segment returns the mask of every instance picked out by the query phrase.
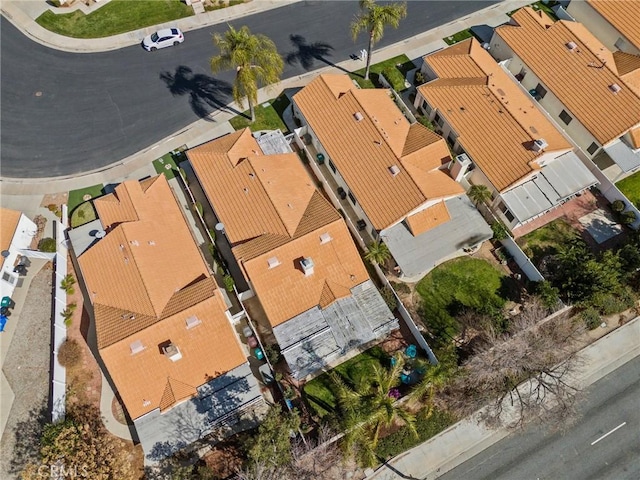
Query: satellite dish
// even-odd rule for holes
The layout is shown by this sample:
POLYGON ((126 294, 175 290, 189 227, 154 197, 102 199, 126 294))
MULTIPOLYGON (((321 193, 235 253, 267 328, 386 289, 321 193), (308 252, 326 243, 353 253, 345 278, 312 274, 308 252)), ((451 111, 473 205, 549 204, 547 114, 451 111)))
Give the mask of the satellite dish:
POLYGON ((94 235, 95 235, 95 237, 100 239, 105 237, 106 233, 104 230, 97 230, 94 235))
POLYGON ((6 258, 10 256, 10 251, 6 250, 3 250, 0 254, 3 258, 6 258))
POLYGON ((214 228, 215 228, 215 230, 219 232, 224 233, 224 224, 222 223, 217 223, 214 228))

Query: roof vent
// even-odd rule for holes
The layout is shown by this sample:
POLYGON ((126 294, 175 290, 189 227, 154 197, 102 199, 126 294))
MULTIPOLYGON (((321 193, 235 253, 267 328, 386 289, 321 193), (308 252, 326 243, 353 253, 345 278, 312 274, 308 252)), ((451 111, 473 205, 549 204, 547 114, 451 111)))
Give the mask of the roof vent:
POLYGON ((139 246, 139 242, 136 240, 132 240, 131 239, 130 244, 134 246, 139 246))
POLYGON ((151 240, 149 242, 148 240, 148 245, 150 246, 154 246, 156 245, 155 241, 151 240))
POLYGON ((616 83, 612 83, 614 84, 609 85, 609 89, 615 94, 616 94, 621 91, 622 88, 616 83))
POLYGON ((354 116, 355 120, 359 122, 363 120, 364 117, 363 116, 361 112, 355 112, 353 116, 354 116))
POLYGON ((181 359, 182 357, 181 353, 177 346, 172 343, 170 343, 162 347, 163 352, 168 358, 174 362, 175 362, 181 359))
POLYGON ((488 51, 489 49, 490 51, 490 44, 487 42, 486 42, 482 44, 482 48, 488 51))
POLYGON ((390 174, 391 173, 393 177, 397 176, 400 172, 400 170, 398 166, 397 165, 393 165, 389 167, 390 174))
POLYGON ((565 45, 568 50, 573 51, 577 48, 577 44, 575 42, 571 41, 570 41, 565 44, 565 45))
POLYGON ((186 327, 187 329, 191 329, 198 325, 202 323, 195 315, 191 316, 186 319, 186 327))
POLYGON ((300 260, 300 264, 304 272, 305 276, 309 276, 313 274, 314 272, 314 263, 311 257, 305 257, 300 260))
POLYGON ((280 266, 280 262, 277 257, 271 257, 267 260, 269 269, 277 267, 279 264, 280 266))
POLYGON ((320 243, 323 244, 329 243, 332 239, 332 238, 329 233, 324 233, 320 235, 320 243))
POLYGON ((151 401, 149 400, 143 400, 143 407, 147 407, 147 406, 151 405, 151 401))
POLYGON ((130 344, 130 348, 132 356, 133 355, 142 352, 145 348, 141 340, 136 340, 130 344))
POLYGON ((543 151, 547 146, 548 148, 548 144, 544 139, 540 138, 541 139, 536 139, 533 143, 532 148, 534 152, 539 152, 543 151))

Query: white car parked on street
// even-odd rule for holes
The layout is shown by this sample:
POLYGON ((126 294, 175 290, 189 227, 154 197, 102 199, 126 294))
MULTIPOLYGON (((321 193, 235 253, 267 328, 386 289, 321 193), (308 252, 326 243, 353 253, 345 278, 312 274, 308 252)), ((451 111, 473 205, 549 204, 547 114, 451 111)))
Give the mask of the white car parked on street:
POLYGON ((145 50, 150 51, 154 51, 158 49, 178 45, 184 41, 184 37, 179 28, 169 28, 160 30, 144 38, 142 45, 145 50))

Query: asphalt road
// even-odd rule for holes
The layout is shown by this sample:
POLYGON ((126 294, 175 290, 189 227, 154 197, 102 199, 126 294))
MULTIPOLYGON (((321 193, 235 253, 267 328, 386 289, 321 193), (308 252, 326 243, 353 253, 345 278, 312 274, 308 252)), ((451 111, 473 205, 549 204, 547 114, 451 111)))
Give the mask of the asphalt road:
POLYGON ((539 428, 530 428, 523 432, 509 436, 439 478, 439 480, 509 480, 520 479, 543 480, 606 480, 640 479, 640 356, 624 365, 591 386, 585 391, 586 397, 581 406, 581 414, 576 424, 566 431, 550 433, 539 428))
MULTIPOLYGON (((3 17, 0 24, 1 109, 0 118, 1 175, 5 177, 36 178, 71 175, 107 166, 147 147, 228 103, 230 99, 231 71, 213 77, 208 66, 208 58, 216 53, 211 41, 211 33, 225 31, 226 24, 188 32, 183 45, 150 53, 137 46, 96 54, 75 54, 49 49, 26 38, 3 17)), ((230 23, 237 27, 246 25, 255 33, 263 33, 274 41, 283 57, 291 56, 291 63, 286 63, 283 79, 327 65, 313 56, 320 53, 327 62, 340 62, 366 46, 366 34, 355 44, 349 34, 349 24, 358 8, 356 1, 305 1, 243 18, 230 23), (297 45, 291 41, 291 35, 297 35, 297 45)), ((403 20, 399 29, 388 28, 378 47, 395 43, 491 5, 497 1, 409 1, 407 18, 403 20)))

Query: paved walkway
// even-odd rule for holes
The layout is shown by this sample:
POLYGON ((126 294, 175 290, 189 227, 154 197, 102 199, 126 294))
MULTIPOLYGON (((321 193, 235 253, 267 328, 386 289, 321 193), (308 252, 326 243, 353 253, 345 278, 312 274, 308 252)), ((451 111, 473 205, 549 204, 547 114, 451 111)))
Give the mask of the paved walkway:
MULTIPOLYGON (((197 121, 139 152, 98 171, 87 172, 83 175, 65 177, 30 179, 2 179, 2 195, 32 195, 62 192, 85 187, 99 183, 110 183, 115 178, 125 177, 148 164, 160 155, 184 145, 195 145, 214 138, 229 130, 225 123, 235 115, 234 111, 243 110, 235 104, 230 104, 226 110, 218 110, 205 119, 197 121)), ((403 53, 418 63, 425 54, 447 47, 442 39, 471 26, 484 24, 492 26, 497 26, 509 20, 505 13, 530 3, 530 0, 509 0, 494 5, 470 15, 377 51, 372 56, 372 63, 376 63, 403 53)), ((20 6, 21 1, 5 1, 1 4, 4 15, 12 15, 11 21, 20 28, 33 36, 35 31, 42 42, 46 41, 51 47, 64 48, 63 42, 78 41, 47 32, 36 24, 20 6)), ((267 101, 286 89, 304 86, 320 73, 341 72, 338 68, 353 70, 362 66, 359 60, 347 60, 334 67, 328 66, 324 68, 290 78, 259 91, 258 104, 267 101)), ((234 8, 242 7, 244 15, 281 5, 286 2, 291 3, 295 0, 255 0, 250 3, 221 10, 211 13, 230 11, 234 8)), ((117 44, 120 40, 111 37, 98 40, 105 48, 121 48, 117 44)), ((193 24, 190 28, 196 28, 226 20, 209 15, 197 26, 193 24)), ((196 21, 191 18, 175 21, 181 28, 189 28, 181 22, 196 21)), ((139 42, 139 30, 134 43, 139 42)))
MULTIPOLYGON (((456 424, 430 440, 398 456, 368 476, 367 479, 384 480, 403 479, 432 480, 461 464, 483 450, 509 435, 512 430, 504 429, 490 430, 480 423, 477 414, 456 424)), ((587 387, 638 355, 640 355, 640 316, 583 349, 578 355, 579 370, 576 375, 576 384, 581 388, 587 387)))

